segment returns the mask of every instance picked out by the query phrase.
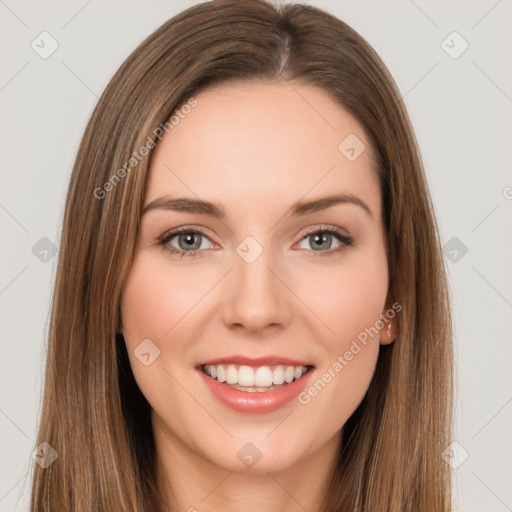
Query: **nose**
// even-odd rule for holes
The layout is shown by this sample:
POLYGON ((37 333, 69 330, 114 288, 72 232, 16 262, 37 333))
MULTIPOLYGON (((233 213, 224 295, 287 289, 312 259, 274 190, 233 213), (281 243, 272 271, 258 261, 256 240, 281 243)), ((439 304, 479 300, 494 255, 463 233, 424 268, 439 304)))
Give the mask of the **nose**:
POLYGON ((282 329, 288 324, 291 316, 291 307, 290 300, 292 295, 283 282, 286 282, 285 276, 281 274, 276 266, 272 261, 270 251, 265 249, 255 261, 249 263, 237 254, 234 254, 234 267, 226 281, 223 293, 223 307, 222 314, 223 320, 227 327, 233 329, 245 330, 253 334, 259 334, 266 330, 273 329, 282 329))

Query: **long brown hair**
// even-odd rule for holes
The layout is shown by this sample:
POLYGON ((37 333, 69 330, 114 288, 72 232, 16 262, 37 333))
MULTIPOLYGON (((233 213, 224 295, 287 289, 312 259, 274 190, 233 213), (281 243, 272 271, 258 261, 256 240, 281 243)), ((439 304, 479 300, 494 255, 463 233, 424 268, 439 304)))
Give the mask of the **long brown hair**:
POLYGON ((448 512, 451 504, 450 471, 441 454, 450 442, 452 383, 452 331, 447 283, 435 216, 416 140, 398 89, 384 64, 368 43, 345 23, 317 8, 299 4, 275 5, 263 0, 216 0, 193 6, 169 20, 138 46, 115 74, 97 104, 83 136, 68 189, 49 330, 45 386, 37 445, 47 441, 59 456, 46 470, 34 463, 31 511, 160 511, 159 478, 148 404, 135 382, 119 330, 121 289, 132 262, 150 157, 162 127, 175 111, 208 86, 229 82, 283 81, 320 87, 360 122, 372 143, 382 193, 383 219, 386 230, 391 296, 402 305, 395 343, 381 348, 375 374, 364 400, 342 429, 342 448, 321 511, 448 512))

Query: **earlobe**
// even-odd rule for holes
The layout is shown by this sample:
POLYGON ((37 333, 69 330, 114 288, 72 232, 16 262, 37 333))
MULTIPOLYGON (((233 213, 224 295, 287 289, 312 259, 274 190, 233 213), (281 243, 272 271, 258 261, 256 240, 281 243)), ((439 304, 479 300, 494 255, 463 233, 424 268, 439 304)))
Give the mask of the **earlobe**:
POLYGON ((385 345, 391 344, 396 340, 398 327, 397 311, 401 311, 401 307, 395 310, 397 303, 393 301, 393 294, 388 289, 388 294, 385 305, 383 314, 381 315, 384 325, 380 332, 380 344, 385 345))
POLYGON ((396 337, 396 322, 390 319, 386 326, 381 330, 380 337, 380 344, 385 345, 390 344, 394 342, 396 337))

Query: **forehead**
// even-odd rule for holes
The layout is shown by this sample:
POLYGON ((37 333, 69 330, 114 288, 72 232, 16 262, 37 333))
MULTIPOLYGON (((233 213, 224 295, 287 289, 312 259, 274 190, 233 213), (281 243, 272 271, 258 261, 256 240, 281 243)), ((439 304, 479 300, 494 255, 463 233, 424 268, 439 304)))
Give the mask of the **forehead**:
POLYGON ((376 212, 380 211, 380 193, 377 176, 372 167, 372 151, 365 132, 356 119, 338 104, 323 90, 315 87, 283 82, 278 84, 256 83, 245 85, 223 85, 205 90, 196 96, 197 106, 180 116, 180 120, 158 143, 151 160, 145 204, 163 194, 195 196, 222 202, 227 207, 261 210, 262 203, 269 207, 285 203, 290 204, 300 198, 342 192, 358 195, 376 212))

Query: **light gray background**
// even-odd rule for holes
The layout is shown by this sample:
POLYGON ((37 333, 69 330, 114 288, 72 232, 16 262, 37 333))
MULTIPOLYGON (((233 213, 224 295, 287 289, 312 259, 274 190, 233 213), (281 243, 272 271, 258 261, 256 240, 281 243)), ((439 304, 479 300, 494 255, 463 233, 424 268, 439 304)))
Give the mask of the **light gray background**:
MULTIPOLYGON (((455 474, 456 511, 504 512, 512 509, 512 343, 511 231, 512 219, 512 70, 510 52, 512 45, 512 1, 503 0, 431 2, 425 0, 361 1, 309 0, 309 4, 322 7, 346 21, 372 44, 395 77, 411 116, 417 134, 437 212, 443 244, 450 243, 446 252, 453 300, 458 366, 456 446, 449 461, 459 466, 455 474), (457 31, 470 47, 457 58, 450 57, 462 49, 463 41, 450 33, 457 31)), ((44 339, 57 257, 43 263, 31 249, 44 236, 57 245, 66 188, 81 135, 94 105, 113 73, 139 42, 170 17, 196 1, 56 1, 0 0, 0 46, 1 166, 0 213, 1 229, 0 302, 1 319, 0 398, 0 511, 27 510, 30 482, 27 472, 34 444, 43 378, 44 339), (33 40, 42 47, 40 32, 47 31, 58 43, 58 49, 45 60, 30 47, 33 40)))

